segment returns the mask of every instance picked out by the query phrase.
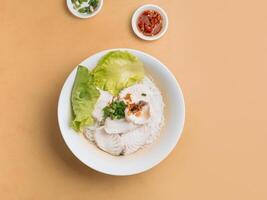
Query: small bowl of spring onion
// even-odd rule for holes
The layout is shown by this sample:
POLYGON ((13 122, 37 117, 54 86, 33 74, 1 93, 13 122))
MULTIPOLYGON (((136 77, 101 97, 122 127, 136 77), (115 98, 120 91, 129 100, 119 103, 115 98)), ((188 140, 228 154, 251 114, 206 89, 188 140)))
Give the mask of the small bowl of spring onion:
POLYGON ((67 0, 67 6, 70 12, 77 17, 82 18, 89 18, 95 16, 101 9, 103 5, 103 0, 67 0))

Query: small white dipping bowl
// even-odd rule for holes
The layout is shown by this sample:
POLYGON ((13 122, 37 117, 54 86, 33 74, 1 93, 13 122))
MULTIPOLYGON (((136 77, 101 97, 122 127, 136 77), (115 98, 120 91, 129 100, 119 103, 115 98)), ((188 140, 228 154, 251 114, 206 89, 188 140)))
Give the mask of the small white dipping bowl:
POLYGON ((130 155, 124 156, 113 156, 101 150, 87 140, 83 135, 76 132, 69 126, 72 118, 71 101, 71 93, 76 74, 77 67, 75 67, 65 82, 60 95, 58 105, 58 121, 61 133, 67 145, 74 155, 82 162, 89 167, 94 169, 100 172, 112 175, 131 175, 143 172, 155 166, 168 156, 169 153, 173 150, 181 135, 183 129, 185 117, 185 108, 183 95, 181 89, 174 76, 165 65, 155 58, 143 52, 130 49, 113 49, 102 51, 91 56, 79 64, 88 67, 90 71, 95 67, 100 58, 101 58, 110 51, 119 50, 125 50, 137 56, 144 64, 147 75, 152 77, 155 83, 161 91, 165 105, 164 113, 165 119, 165 124, 162 129, 159 138, 156 139, 153 144, 130 155))
POLYGON ((151 4, 147 4, 138 8, 134 13, 132 17, 132 28, 135 34, 140 38, 144 40, 153 41, 151 40, 156 40, 162 37, 166 32, 168 28, 168 17, 165 11, 160 7, 156 5, 151 4), (141 32, 139 30, 137 24, 138 17, 146 10, 154 10, 160 13, 162 17, 163 22, 163 26, 160 32, 157 34, 153 36, 146 36, 141 32))
POLYGON ((70 12, 75 16, 79 18, 84 18, 82 19, 89 18, 90 18, 98 14, 102 8, 103 6, 103 0, 99 0, 99 2, 98 6, 93 13, 89 14, 87 14, 79 13, 78 10, 75 9, 73 4, 71 0, 66 0, 67 4, 67 6, 70 12))

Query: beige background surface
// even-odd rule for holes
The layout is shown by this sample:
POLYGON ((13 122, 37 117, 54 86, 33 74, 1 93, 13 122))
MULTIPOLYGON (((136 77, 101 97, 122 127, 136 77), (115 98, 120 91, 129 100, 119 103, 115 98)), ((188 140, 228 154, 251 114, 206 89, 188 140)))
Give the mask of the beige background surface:
POLYGON ((1 0, 0 13, 0 89, 1 93, 0 104, 0 199, 23 199, 27 200, 58 199, 110 199, 114 200, 131 199, 162 199, 245 200, 267 200, 267 116, 267 95, 266 91, 267 79, 267 2, 263 0, 195 0, 106 0, 102 11, 93 19, 81 20, 72 16, 68 11, 64 0, 26 1, 12 0, 1 0), (56 114, 58 95, 65 79, 75 65, 90 55, 101 50, 116 47, 126 47, 142 50, 155 56, 165 63, 175 75, 183 89, 186 102, 186 123, 182 138, 170 156, 154 169, 139 175, 127 177, 114 177, 98 173, 81 164, 66 147, 60 135, 56 114), (154 3, 163 7, 168 13, 170 22, 167 34, 160 41, 146 42, 136 39, 130 28, 130 18, 133 11, 143 3, 154 3))

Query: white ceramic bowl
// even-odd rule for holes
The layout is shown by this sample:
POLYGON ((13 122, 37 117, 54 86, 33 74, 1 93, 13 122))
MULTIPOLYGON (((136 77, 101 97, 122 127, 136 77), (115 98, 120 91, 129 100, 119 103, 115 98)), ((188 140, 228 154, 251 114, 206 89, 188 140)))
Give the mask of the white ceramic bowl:
POLYGON ((91 14, 83 14, 78 12, 78 10, 74 9, 73 4, 71 0, 66 0, 67 4, 67 6, 70 12, 75 16, 79 18, 83 18, 83 19, 92 17, 98 14, 102 8, 103 6, 103 0, 99 0, 99 4, 95 11, 91 14))
POLYGON ((112 156, 98 149, 95 145, 90 143, 84 138, 82 134, 78 134, 70 128, 71 114, 71 104, 70 100, 77 67, 72 71, 65 82, 60 95, 58 105, 58 120, 61 133, 68 147, 77 158, 86 165, 100 172, 112 175, 131 175, 143 172, 159 164, 173 150, 181 135, 183 129, 185 117, 185 108, 183 95, 180 87, 175 78, 165 65, 155 58, 143 52, 130 49, 113 49, 102 51, 91 56, 82 62, 81 64, 91 69, 95 66, 100 58, 110 51, 117 50, 126 50, 135 55, 144 63, 145 67, 146 73, 152 77, 162 93, 165 106, 164 114, 165 118, 165 124, 162 129, 160 137, 151 145, 131 155, 125 156, 112 156))
POLYGON ((134 13, 132 17, 132 28, 135 34, 140 38, 144 40, 153 41, 151 40, 156 40, 162 37, 166 32, 168 28, 168 17, 165 11, 160 7, 156 5, 151 4, 147 4, 138 8, 134 13), (137 23, 138 17, 146 10, 154 10, 160 13, 163 19, 163 26, 160 32, 157 34, 153 36, 146 36, 141 33, 138 28, 137 23))

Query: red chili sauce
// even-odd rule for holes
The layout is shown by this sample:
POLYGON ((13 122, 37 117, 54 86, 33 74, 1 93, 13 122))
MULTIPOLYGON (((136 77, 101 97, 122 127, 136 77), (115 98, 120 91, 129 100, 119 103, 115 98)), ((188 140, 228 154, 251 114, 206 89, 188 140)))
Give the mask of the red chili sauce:
POLYGON ((145 10, 143 13, 142 12, 138 18, 137 23, 139 31, 143 33, 146 36, 153 36, 157 34, 161 31, 163 25, 162 24, 162 17, 159 12, 158 12, 154 10, 145 10))

